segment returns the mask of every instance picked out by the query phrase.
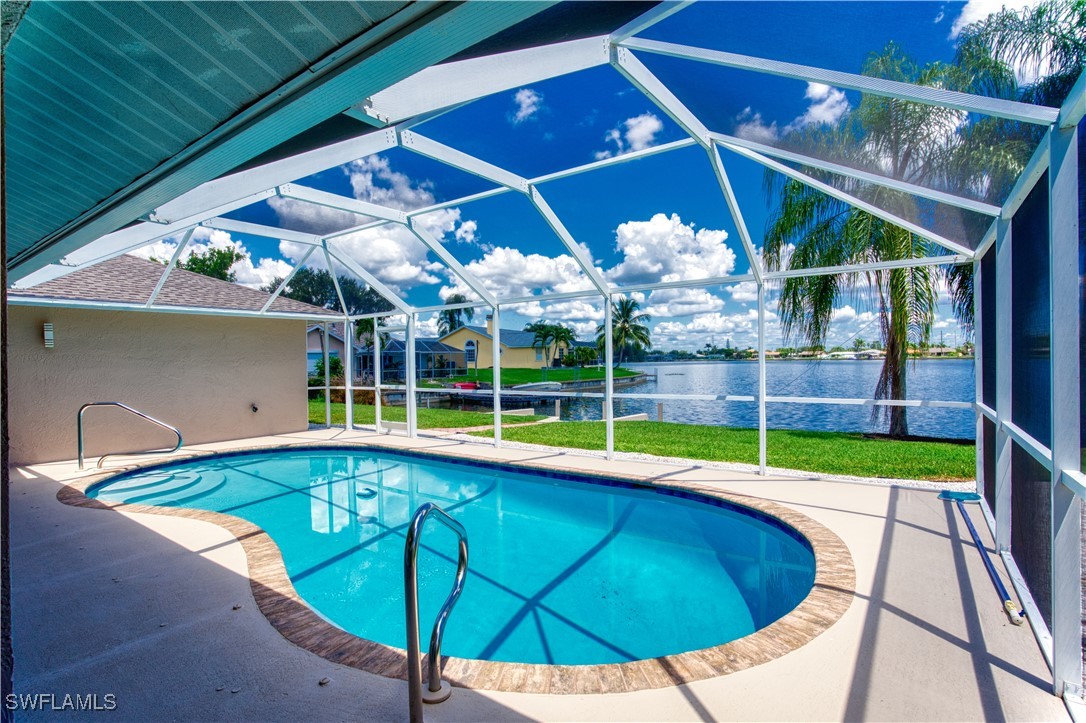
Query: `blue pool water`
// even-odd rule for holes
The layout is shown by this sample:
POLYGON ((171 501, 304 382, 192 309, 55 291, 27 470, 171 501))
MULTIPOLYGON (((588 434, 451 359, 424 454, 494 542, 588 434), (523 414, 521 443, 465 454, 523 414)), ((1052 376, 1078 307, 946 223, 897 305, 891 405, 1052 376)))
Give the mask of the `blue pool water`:
MULTIPOLYGON (((401 648, 405 645, 403 562, 405 528, 413 511, 423 502, 435 502, 460 521, 469 533, 471 573, 447 629, 443 652, 460 657, 527 663, 588 664, 623 662, 723 644, 764 627, 793 609, 810 591, 814 577, 814 556, 805 538, 777 520, 725 503, 603 481, 591 482, 397 453, 325 448, 227 455, 161 467, 112 479, 86 493, 103 500, 204 509, 242 517, 265 529, 279 546, 296 590, 321 615, 352 634, 401 648)), ((455 570, 456 538, 442 526, 431 522, 424 531, 419 559, 420 619, 424 647, 437 609, 449 591, 455 570)))

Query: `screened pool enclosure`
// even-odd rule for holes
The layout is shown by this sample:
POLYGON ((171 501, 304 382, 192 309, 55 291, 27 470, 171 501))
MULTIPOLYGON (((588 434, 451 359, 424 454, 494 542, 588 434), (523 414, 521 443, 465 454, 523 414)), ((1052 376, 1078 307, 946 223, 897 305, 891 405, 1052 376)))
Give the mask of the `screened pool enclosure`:
MULTIPOLYGON (((420 386, 418 338, 435 334, 419 330, 434 314, 472 308, 492 317, 493 444, 502 445, 502 401, 520 397, 590 399, 603 407, 606 456, 615 454, 616 401, 750 405, 758 410, 760 472, 767 473, 767 409, 797 405, 963 409, 975 416, 977 480, 988 522, 1052 671, 1055 694, 1074 697, 1082 694, 1082 501, 1086 486, 1080 463, 1083 447, 1084 272, 1086 249, 1083 191, 1086 80, 1081 76, 1058 108, 921 84, 793 62, 796 51, 781 49, 759 56, 735 53, 730 45, 675 42, 681 30, 727 14, 726 4, 663 3, 604 34, 567 33, 556 42, 532 43, 530 31, 427 68, 358 99, 345 115, 364 124, 365 131, 247 165, 195 187, 123 227, 76 247, 54 262, 18 265, 9 281, 27 287, 167 239, 176 239, 175 260, 197 232, 222 231, 299 245, 305 249, 274 290, 273 299, 287 289, 298 270, 314 265, 353 278, 386 299, 388 311, 343 315, 345 324, 380 318, 404 367, 391 385, 382 376, 382 334, 375 335, 366 364, 368 386, 353 386, 355 355, 345 354, 345 395, 374 391, 377 430, 382 430, 381 392, 404 394, 407 436, 418 435, 417 407, 426 396, 480 393, 420 386), (769 394, 766 380, 767 316, 774 313, 784 279, 856 273, 863 279, 907 269, 936 269, 952 266, 973 268, 976 401, 806 397, 769 394), (741 273, 691 272, 635 281, 602 267, 589 240, 572 231, 550 190, 571 179, 598 183, 598 194, 585 203, 624 204, 615 173, 673 155, 697 159, 733 228, 741 273), (612 301, 626 297, 725 287, 749 290, 757 347, 757 385, 742 395, 641 393, 615 390, 612 301), (467 149, 446 142, 441 122, 471 123, 473 104, 534 85, 575 83, 604 74, 645 98, 681 138, 656 145, 624 141, 592 161, 558 169, 550 158, 522 158, 515 133, 482 126, 467 149), (1028 150, 1025 169, 1001 176, 984 166, 926 169, 892 163, 855 136, 847 142, 832 135, 739 132, 736 117, 753 123, 752 100, 730 90, 771 93, 777 86, 837 90, 955 133, 988 122, 1028 150), (797 258, 765 263, 761 230, 745 221, 751 191, 734 183, 738 167, 764 169, 910 233, 925 249, 907 257, 815 266, 797 258), (520 391, 502 387, 501 315, 547 317, 549 305, 576 302, 591 310, 603 327, 605 377, 600 391, 520 391), (559 253, 570 260, 567 283, 559 290, 497 284, 432 220, 435 214, 500 199, 551 231, 559 253), (463 174, 475 187, 461 197, 412 204, 380 203, 315 187, 318 174, 379 154, 395 157, 413 155, 463 174), (348 240, 379 229, 408 235, 433 274, 445 274, 468 301, 417 305, 348 240), (333 210, 340 225, 318 229, 295 222, 273 225, 274 214, 245 212, 273 202, 312 212, 333 210)), ((471 366, 442 347, 441 365, 471 366)), ((262 311, 232 313, 256 318, 269 313, 270 300, 262 311)), ((355 427, 352 405, 347 404, 346 426, 355 427)), ((337 284, 341 308, 350 308, 337 284)))

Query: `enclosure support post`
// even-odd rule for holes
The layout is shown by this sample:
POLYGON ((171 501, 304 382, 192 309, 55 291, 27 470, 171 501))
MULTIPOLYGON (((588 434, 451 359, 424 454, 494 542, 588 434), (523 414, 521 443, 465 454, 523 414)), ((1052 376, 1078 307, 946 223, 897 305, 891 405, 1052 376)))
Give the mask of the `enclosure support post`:
POLYGON ((407 417, 407 432, 409 437, 413 438, 417 436, 416 372, 416 314, 412 311, 407 314, 405 354, 406 413, 407 417))
POLYGON ((374 327, 372 339, 373 349, 373 375, 374 395, 375 429, 378 434, 380 434, 382 425, 381 382, 381 341, 379 329, 379 318, 374 317, 373 322, 374 327))
POLYGON ((353 411, 353 325, 349 315, 345 313, 344 320, 344 338, 343 342, 344 348, 344 358, 343 363, 345 378, 345 428, 352 431, 354 427, 353 411))
POLYGON ((494 427, 493 434, 494 446, 501 446, 502 437, 501 392, 501 358, 500 335, 500 314, 498 305, 494 304, 492 308, 492 353, 493 421, 494 427))
POLYGON ((766 475, 767 458, 766 421, 766 391, 765 320, 765 282, 759 282, 757 287, 758 291, 758 379, 759 389, 758 393, 759 407, 759 474, 766 475))
MULTIPOLYGON (((983 403, 984 375, 983 371, 985 350, 982 341, 983 317, 983 284, 995 282, 981 277, 981 257, 978 257, 972 262, 973 286, 974 373, 975 384, 974 395, 976 404, 983 403)), ((985 416, 975 407, 975 476, 978 491, 983 495, 988 483, 984 474, 985 451, 984 446, 984 430, 985 416)))
POLYGON ((1011 306, 1013 302, 1011 286, 1012 264, 1011 251, 1013 242, 1011 219, 1001 217, 998 222, 996 244, 996 333, 997 385, 996 405, 997 419, 995 506, 994 515, 996 520, 995 543, 998 552, 1009 551, 1011 542, 1010 527, 1012 438, 1004 428, 1003 423, 1011 420, 1011 399, 1012 329, 1011 306))
POLYGON ((322 326, 321 332, 322 336, 322 346, 324 377, 325 424, 326 427, 331 427, 330 386, 329 349, 329 325, 326 321, 322 326))
POLYGON ((606 368, 605 372, 604 415, 606 434, 606 459, 613 459, 614 451, 614 418, 613 395, 614 384, 613 335, 613 321, 612 298, 610 294, 605 294, 603 298, 605 307, 604 311, 605 317, 605 356, 606 368))
POLYGON ((1078 125, 1065 128, 1054 128, 1048 133, 1051 146, 1049 175, 1050 233, 1050 282, 1052 411, 1051 546, 1053 689, 1054 695, 1081 694, 1082 680, 1081 617, 1081 498, 1061 481, 1064 472, 1080 472, 1080 327, 1079 230, 1078 125))

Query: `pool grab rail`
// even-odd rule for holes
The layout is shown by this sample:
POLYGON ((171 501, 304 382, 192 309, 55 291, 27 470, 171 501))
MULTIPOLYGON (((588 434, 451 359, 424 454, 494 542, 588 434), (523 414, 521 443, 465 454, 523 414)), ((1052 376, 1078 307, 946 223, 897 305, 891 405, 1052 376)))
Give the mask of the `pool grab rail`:
POLYGON ((153 450, 140 452, 118 453, 111 453, 101 456, 96 466, 100 469, 107 456, 122 455, 127 456, 153 454, 168 454, 180 449, 183 443, 181 432, 177 428, 120 402, 105 401, 107 402, 93 402, 82 405, 79 410, 77 417, 77 443, 78 465, 79 470, 84 470, 84 414, 89 407, 100 406, 112 406, 120 408, 172 432, 177 435, 177 443, 171 450, 153 450))
POLYGON ((437 505, 428 502, 421 505, 413 515, 407 529, 405 547, 404 571, 407 642, 407 656, 410 722, 417 723, 423 722, 423 703, 441 703, 451 695, 451 686, 441 679, 441 642, 449 615, 461 595, 466 579, 468 560, 468 543, 466 530, 461 524, 437 505), (427 689, 423 692, 419 635, 417 561, 421 533, 426 521, 433 512, 436 519, 458 535, 458 554, 457 569, 453 587, 439 611, 432 630, 428 653, 428 678, 427 689))

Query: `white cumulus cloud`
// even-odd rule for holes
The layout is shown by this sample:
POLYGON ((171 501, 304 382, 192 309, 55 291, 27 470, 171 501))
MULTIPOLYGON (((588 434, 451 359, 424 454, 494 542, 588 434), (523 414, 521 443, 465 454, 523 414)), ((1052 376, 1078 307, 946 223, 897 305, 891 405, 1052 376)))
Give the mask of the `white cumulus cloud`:
MULTIPOLYGON (((213 248, 232 248, 245 255, 244 259, 233 264, 230 268, 238 284, 256 289, 269 285, 277 277, 283 277, 290 272, 291 265, 279 259, 263 258, 254 264, 251 255, 242 242, 233 239, 230 232, 199 226, 194 229, 193 235, 179 257, 179 261, 184 262, 195 253, 203 255, 213 248)), ((178 236, 158 241, 131 252, 131 255, 147 259, 152 258, 164 263, 171 259, 182 237, 178 236)))
POLYGON ((543 97, 540 93, 530 88, 522 88, 517 91, 513 97, 515 108, 510 117, 510 121, 515 125, 519 124, 531 118, 537 114, 542 107, 543 97))
MULTIPOLYGON (((330 247, 353 260, 397 292, 403 292, 417 286, 441 283, 444 266, 430 259, 428 249, 407 229, 394 223, 337 237, 329 241, 330 247)), ((381 156, 371 156, 344 164, 341 169, 348 177, 355 198, 398 210, 412 210, 433 204, 435 200, 432 182, 415 181, 403 173, 393 170, 388 159, 381 156)), ((274 197, 267 201, 284 225, 314 233, 323 234, 356 226, 363 218, 352 214, 287 198, 274 197)), ((420 216, 416 218, 425 230, 439 239, 448 235, 461 242, 474 243, 478 227, 474 220, 462 220, 460 209, 450 207, 420 216)), ((296 262, 310 247, 296 242, 281 242, 280 251, 289 259, 296 262)), ((313 262, 313 266, 324 266, 321 258, 313 262)))
POLYGON ((685 280, 727 275, 735 269, 736 256, 733 250, 725 244, 729 234, 723 230, 699 229, 695 231, 693 224, 684 224, 678 215, 657 213, 649 221, 627 221, 616 228, 616 249, 623 254, 623 261, 605 273, 609 281, 625 285, 663 281, 685 280))
POLYGON ((597 161, 630 152, 640 151, 656 145, 656 137, 663 129, 663 122, 651 112, 647 112, 640 115, 628 118, 618 126, 610 129, 604 136, 604 142, 615 145, 614 149, 607 149, 596 152, 594 156, 597 161))
POLYGON ((749 106, 743 109, 735 118, 734 134, 740 138, 765 144, 771 144, 790 132, 812 125, 836 123, 850 110, 851 106, 844 91, 821 83, 808 82, 805 90, 804 97, 808 104, 804 112, 782 127, 776 121, 766 122, 760 112, 756 112, 749 106))

